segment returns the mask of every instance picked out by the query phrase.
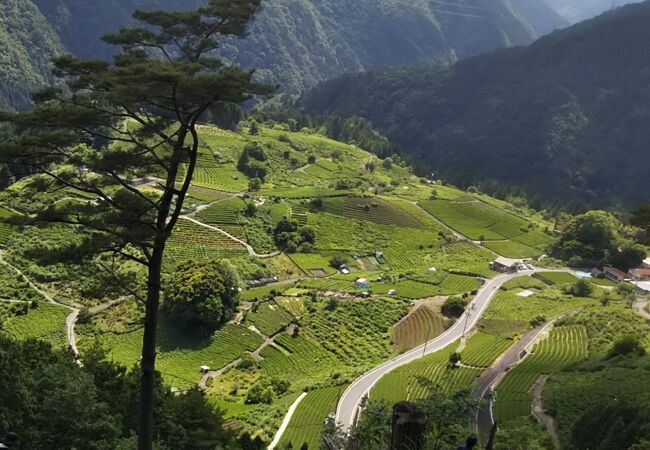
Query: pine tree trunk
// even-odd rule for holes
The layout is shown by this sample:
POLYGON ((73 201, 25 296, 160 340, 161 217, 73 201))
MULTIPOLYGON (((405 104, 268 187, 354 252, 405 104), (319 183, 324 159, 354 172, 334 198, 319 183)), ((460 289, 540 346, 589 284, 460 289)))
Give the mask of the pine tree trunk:
POLYGON ((164 251, 165 241, 157 242, 153 251, 148 270, 147 296, 141 364, 140 405, 138 450, 152 450, 154 434, 154 394, 156 347, 156 340, 161 284, 162 258, 164 251))

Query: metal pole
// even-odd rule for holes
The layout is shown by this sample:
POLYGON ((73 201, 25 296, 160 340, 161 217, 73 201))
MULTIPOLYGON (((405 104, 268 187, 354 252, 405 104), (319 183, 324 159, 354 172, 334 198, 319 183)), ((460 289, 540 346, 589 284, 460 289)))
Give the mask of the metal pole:
POLYGON ((427 332, 424 345, 423 352, 423 358, 426 354, 426 349, 429 338, 430 328, 430 324, 427 324, 427 332))
POLYGON ((464 327, 462 335, 463 339, 465 336, 467 325, 468 320, 471 313, 470 312, 469 308, 468 308, 465 313, 466 315, 465 320, 464 327))

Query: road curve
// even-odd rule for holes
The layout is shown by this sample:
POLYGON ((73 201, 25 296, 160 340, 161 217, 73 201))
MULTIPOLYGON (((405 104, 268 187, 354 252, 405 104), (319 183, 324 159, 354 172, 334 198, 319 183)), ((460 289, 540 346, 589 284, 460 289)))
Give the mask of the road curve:
POLYGON ((510 274, 501 274, 487 281, 485 285, 480 289, 474 299, 467 308, 465 313, 457 320, 455 324, 438 337, 387 362, 367 372, 351 384, 341 397, 336 409, 336 420, 344 432, 348 432, 355 421, 362 399, 369 394, 371 389, 384 375, 401 366, 405 365, 422 357, 436 352, 446 347, 459 339, 474 327, 488 306, 494 295, 505 282, 513 278, 532 274, 540 270, 529 270, 510 274))

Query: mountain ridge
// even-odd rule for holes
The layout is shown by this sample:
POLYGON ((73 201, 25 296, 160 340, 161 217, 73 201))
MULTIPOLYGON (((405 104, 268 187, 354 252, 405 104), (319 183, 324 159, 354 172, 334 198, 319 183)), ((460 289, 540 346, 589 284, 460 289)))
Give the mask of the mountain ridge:
POLYGON ((648 159, 644 157, 650 113, 645 105, 649 100, 650 64, 648 44, 650 40, 650 1, 625 7, 544 37, 528 47, 504 49, 464 60, 450 67, 412 66, 347 76, 322 84, 304 96, 300 103, 308 112, 346 116, 358 115, 369 119, 375 127, 408 151, 415 160, 431 170, 442 170, 449 179, 461 185, 477 183, 521 186, 532 197, 541 192, 544 202, 566 200, 601 206, 619 206, 643 201, 644 196, 638 186, 650 169, 648 159))

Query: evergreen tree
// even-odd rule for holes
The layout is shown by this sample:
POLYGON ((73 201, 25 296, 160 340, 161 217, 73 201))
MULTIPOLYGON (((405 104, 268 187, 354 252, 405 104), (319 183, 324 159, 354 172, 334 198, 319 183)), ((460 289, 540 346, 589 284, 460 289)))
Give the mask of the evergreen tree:
POLYGON ((143 27, 124 29, 103 39, 122 48, 111 64, 101 61, 80 59, 67 55, 54 60, 54 74, 66 80, 67 88, 51 87, 33 95, 37 105, 29 112, 0 114, 0 121, 10 122, 14 136, 1 147, 0 162, 25 167, 25 173, 40 172, 49 176, 51 186, 75 188, 92 196, 91 202, 66 201, 52 205, 38 215, 37 220, 72 224, 85 234, 83 249, 87 255, 110 251, 115 257, 137 262, 147 268, 146 295, 133 294, 145 303, 144 333, 141 364, 139 434, 139 450, 151 450, 154 434, 154 392, 156 333, 159 311, 162 265, 166 244, 178 220, 196 167, 199 143, 197 124, 201 116, 213 107, 243 103, 253 95, 269 93, 270 88, 252 81, 252 72, 239 69, 211 56, 223 37, 243 37, 248 23, 260 8, 261 0, 211 0, 203 7, 188 12, 136 11, 134 15, 143 27), (159 178, 159 192, 136 190, 129 179, 153 174, 159 178))

